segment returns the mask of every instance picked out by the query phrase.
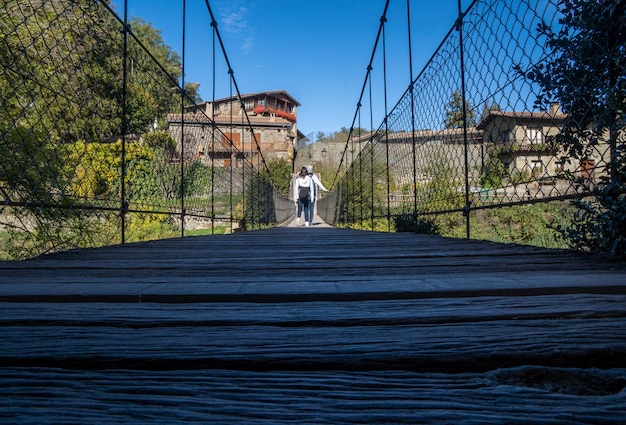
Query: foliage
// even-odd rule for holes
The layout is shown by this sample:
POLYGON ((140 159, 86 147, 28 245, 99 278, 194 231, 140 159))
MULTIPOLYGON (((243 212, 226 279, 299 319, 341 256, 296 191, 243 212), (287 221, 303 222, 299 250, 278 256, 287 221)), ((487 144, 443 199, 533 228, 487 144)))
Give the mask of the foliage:
POLYGON ((260 227, 275 222, 273 188, 267 177, 253 170, 246 182, 243 216, 240 222, 240 228, 243 230, 249 230, 260 227))
POLYGON ((212 168, 203 164, 198 159, 186 167, 184 177, 184 197, 199 197, 211 192, 210 191, 213 179, 213 172, 212 168))
POLYGON ((474 108, 468 100, 463 101, 463 98, 459 90, 455 90, 452 95, 450 101, 446 104, 445 111, 446 117, 444 123, 445 128, 449 129, 454 128, 462 128, 466 122, 467 127, 472 127, 476 125, 476 113, 474 108), (463 113, 463 106, 465 102, 465 116, 463 113))
POLYGON ((134 242, 153 240, 175 237, 180 234, 180 230, 176 229, 168 223, 168 216, 164 214, 150 214, 145 213, 141 214, 129 214, 127 222, 127 240, 134 242))
POLYGON ((480 178, 479 183, 482 187, 489 188, 495 188, 502 187, 504 179, 509 175, 505 167, 500 158, 496 155, 491 155, 480 178))
MULTIPOLYGON (((86 143, 79 141, 72 146, 67 155, 66 168, 65 172, 70 178, 70 185, 71 191, 76 197, 92 199, 96 198, 114 200, 121 198, 121 157, 122 145, 121 141, 106 144, 98 143, 86 143)), ((143 201, 163 198, 153 163, 153 154, 151 150, 135 143, 126 143, 125 163, 126 201, 143 201)))
POLYGON ((434 218, 420 216, 416 216, 409 214, 401 214, 394 217, 394 226, 396 232, 414 232, 420 234, 440 234, 439 226, 434 218))
POLYGON ((18 125, 7 129, 4 124, 0 121, 0 129, 5 138, 0 145, 0 195, 6 200, 11 199, 17 203, 35 206, 41 205, 70 202, 62 191, 52 192, 49 188, 62 187, 64 183, 61 175, 62 161, 49 145, 41 146, 41 142, 46 136, 33 129, 18 125))
POLYGON ((491 112, 500 111, 501 111, 501 107, 500 106, 495 100, 491 100, 491 104, 487 101, 483 102, 482 112, 479 118, 479 122, 485 119, 491 112))
POLYGON ((17 211, 14 216, 17 221, 8 227, 9 239, 4 248, 11 259, 25 259, 48 253, 71 249, 77 247, 91 247, 119 243, 119 218, 114 214, 101 214, 96 218, 91 211, 76 209, 63 209, 53 210, 49 208, 42 208, 42 211, 35 211, 31 212, 27 210, 17 211))
POLYGON ((510 182, 515 185, 527 183, 531 180, 531 175, 529 171, 527 170, 520 170, 522 171, 515 169, 511 174, 510 178, 510 182))
POLYGON ((518 67, 519 73, 540 85, 541 91, 537 99, 537 105, 544 107, 550 102, 559 101, 567 115, 561 132, 553 138, 571 157, 583 161, 604 141, 608 142, 611 157, 598 186, 592 190, 596 200, 589 201, 581 200, 575 204, 582 209, 574 226, 567 234, 576 248, 607 253, 611 255, 626 255, 626 245, 622 242, 626 236, 623 225, 624 220, 626 181, 626 113, 626 73, 626 30, 626 3, 622 1, 606 0, 560 0, 559 7, 561 14, 560 27, 557 31, 544 23, 539 26, 539 31, 546 39, 547 48, 546 61, 535 64, 527 72, 518 67))
POLYGON ((143 138, 144 142, 149 148, 154 149, 162 149, 167 152, 173 153, 176 146, 176 142, 168 131, 153 131, 145 134, 143 138))
MULTIPOLYGON (((331 185, 336 174, 338 165, 330 160, 325 161, 317 161, 313 164, 314 173, 318 174, 320 181, 327 189, 331 190, 331 185)), ((324 196, 324 192, 320 195, 324 196)))
MULTIPOLYGON (((174 90, 180 74, 180 61, 176 53, 163 43, 159 32, 141 20, 133 20, 128 40, 127 62, 124 68, 124 33, 119 22, 102 2, 83 0, 64 2, 57 0, 31 0, 27 2, 7 0, 0 9, 0 90, 3 94, 0 104, 0 197, 16 206, 13 213, 17 219, 9 226, 15 241, 14 254, 19 257, 79 246, 92 246, 112 240, 119 229, 119 218, 109 219, 103 208, 121 202, 121 136, 125 133, 130 140, 149 130, 179 103, 174 90)), ((144 147, 132 142, 126 143, 125 162, 125 202, 144 202, 168 197, 156 162, 166 164, 173 145, 162 135, 154 135, 144 147)))
MULTIPOLYGON (((163 42, 160 31, 141 19, 135 18, 132 22, 131 26, 134 37, 130 38, 129 47, 129 53, 131 66, 128 78, 127 112, 130 119, 130 133, 144 133, 167 112, 171 112, 180 107, 180 92, 177 88, 177 82, 180 75, 180 59, 177 53, 163 42), (142 44, 134 43, 135 38, 142 44)), ((195 86, 194 99, 199 96, 195 86)))
POLYGON ((190 82, 186 83, 184 88, 185 96, 184 101, 186 106, 196 105, 203 102, 202 98, 199 92, 200 83, 190 82))
MULTIPOLYGON (((478 210, 471 214, 470 219, 471 234, 473 239, 489 240, 502 243, 516 243, 551 248, 567 248, 568 244, 563 238, 560 228, 562 224, 570 222, 577 210, 566 201, 557 202, 553 202, 478 210)), ((439 234, 449 237, 466 238, 466 218, 458 214, 448 214, 437 217, 435 221, 439 234)))
POLYGON ((457 168, 446 158, 444 152, 434 152, 432 159, 424 170, 424 174, 428 176, 428 180, 423 184, 419 185, 417 189, 418 203, 419 212, 432 212, 449 210, 462 208, 464 204, 464 192, 458 188, 462 188, 464 183, 458 180, 460 175, 457 168))
MULTIPOLYGON (((560 230, 561 224, 571 222, 576 209, 567 202, 556 202, 478 210, 472 213, 470 217, 470 225, 472 238, 505 243, 517 243, 552 248, 564 248, 568 246, 560 230)), ((416 217, 408 213, 400 214, 394 217, 395 231, 400 232, 414 232, 424 234, 437 234, 448 237, 466 238, 466 218, 456 212, 448 214, 440 214, 435 217, 420 215, 416 217)))
POLYGON ((469 224, 475 227, 473 231, 474 237, 480 238, 490 234, 492 239, 501 242, 511 242, 544 246, 549 241, 557 247, 564 246, 555 228, 557 224, 568 220, 572 212, 565 203, 547 203, 543 204, 526 205, 500 208, 495 210, 484 211, 477 215, 476 219, 469 224))
POLYGON ((594 189, 595 200, 577 200, 573 202, 579 209, 568 227, 559 226, 558 231, 567 238, 569 246, 582 251, 609 253, 611 256, 622 257, 626 254, 626 201, 624 193, 599 193, 599 189, 594 189))
POLYGON ((0 120, 8 123, 17 122, 38 132, 45 132, 49 142, 85 140, 111 136, 120 128, 121 119, 120 96, 121 81, 117 77, 120 64, 120 57, 107 35, 115 30, 115 23, 110 15, 94 2, 78 1, 59 7, 50 1, 34 0, 26 3, 8 0, 0 11, 1 39, 0 57, 5 71, 0 75, 0 88, 4 97, 11 105, 11 109, 0 108, 0 120))
MULTIPOLYGON (((179 61, 177 55, 164 45, 158 32, 142 21, 135 21, 132 28, 142 39, 142 43, 153 50, 149 53, 159 60, 171 75, 167 75, 137 43, 130 43, 127 92, 124 96, 122 73, 123 66, 122 37, 119 24, 107 10, 98 3, 85 0, 75 1, 57 8, 53 1, 34 0, 19 6, 17 1, 8 1, 0 13, 0 23, 3 37, 0 41, 0 57, 5 71, 0 75, 0 88, 3 94, 0 122, 8 130, 14 125, 29 129, 34 133, 47 135, 39 141, 42 149, 46 149, 45 144, 69 143, 81 140, 88 142, 117 139, 121 134, 124 99, 126 98, 130 132, 140 133, 148 129, 155 119, 172 108, 175 99, 168 87, 175 85, 179 72, 179 61), (19 20, 12 20, 9 14, 14 14, 19 20)), ((18 146, 21 139, 12 137, 8 142, 18 146)))
POLYGON ((376 158, 372 159, 373 151, 372 145, 368 144, 362 151, 358 161, 354 162, 343 177, 340 185, 344 186, 340 192, 344 198, 340 203, 339 222, 366 222, 370 217, 387 216, 387 192, 395 190, 395 182, 391 181, 388 189, 387 178, 387 165, 376 158))
POLYGON ((271 177, 272 182, 279 193, 284 196, 289 197, 289 193, 291 176, 291 164, 283 158, 271 160, 267 163, 267 168, 271 177))
MULTIPOLYGON (((322 132, 318 132, 316 136, 316 142, 344 143, 347 141, 350 134, 350 130, 343 126, 339 131, 333 132, 326 134, 322 132)), ((360 135, 369 133, 369 131, 363 128, 357 127, 352 129, 352 136, 354 137, 360 135)))

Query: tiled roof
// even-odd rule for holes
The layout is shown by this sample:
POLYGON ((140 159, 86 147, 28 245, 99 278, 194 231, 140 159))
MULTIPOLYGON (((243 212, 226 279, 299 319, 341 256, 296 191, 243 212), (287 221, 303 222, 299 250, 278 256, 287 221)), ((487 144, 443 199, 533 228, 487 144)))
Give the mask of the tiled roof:
POLYGON ((545 122, 562 121, 568 116, 562 113, 552 114, 544 111, 540 112, 522 112, 500 111, 490 111, 488 115, 477 125, 477 129, 483 129, 496 117, 513 118, 523 120, 530 120, 528 119, 547 121, 545 122))
MULTIPOLYGON (((434 139, 450 139, 455 140, 462 139, 465 134, 463 128, 450 128, 452 129, 434 130, 415 130, 415 138, 419 140, 434 139)), ((377 134, 381 141, 383 141, 387 138, 390 142, 411 140, 412 136, 410 132, 401 132, 395 133, 391 132, 388 136, 377 134)), ((467 135, 469 139, 482 139, 483 131, 473 127, 467 129, 467 135)), ((353 142, 366 141, 372 136, 372 133, 369 133, 353 138, 353 142)))
MULTIPOLYGON (((241 98, 244 99, 264 95, 268 95, 276 97, 285 97, 292 101, 296 106, 301 106, 300 102, 299 102, 285 90, 274 90, 272 91, 266 91, 243 94, 242 93, 241 98)), ((237 96, 231 96, 233 97, 228 97, 217 99, 215 99, 214 103, 219 103, 232 100, 230 99, 237 99, 237 96)), ((212 103, 213 102, 206 101, 202 104, 212 103)))

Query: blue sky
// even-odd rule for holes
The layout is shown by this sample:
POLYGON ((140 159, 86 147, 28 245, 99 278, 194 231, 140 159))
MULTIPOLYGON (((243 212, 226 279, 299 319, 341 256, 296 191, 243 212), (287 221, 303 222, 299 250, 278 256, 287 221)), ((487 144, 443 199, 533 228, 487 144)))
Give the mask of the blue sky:
MULTIPOLYGON (((285 90, 301 103, 298 113, 298 128, 304 134, 337 131, 344 127, 349 128, 353 121, 386 0, 209 0, 239 89, 242 94, 262 91, 285 90)), ((215 54, 215 90, 213 86, 213 47, 210 16, 204 0, 186 0, 185 82, 200 82, 200 93, 204 100, 230 96, 230 86, 226 65, 219 47, 215 54)), ((410 0, 413 76, 421 70, 450 29, 458 15, 458 0, 410 0)), ((406 4, 406 0, 391 0, 387 14, 386 35, 387 101, 389 111, 405 91, 410 82, 406 4)), ((161 31, 164 42, 177 52, 182 53, 182 0, 128 0, 128 16, 142 18, 161 31)), ((374 129, 378 127, 384 117, 382 47, 379 46, 373 65, 372 81, 373 103, 369 106, 369 87, 361 111, 361 127, 370 129, 370 114, 374 129)), ((113 5, 121 16, 123 0, 113 0, 113 5)), ((464 11, 469 5, 471 0, 464 0, 461 4, 464 11)))

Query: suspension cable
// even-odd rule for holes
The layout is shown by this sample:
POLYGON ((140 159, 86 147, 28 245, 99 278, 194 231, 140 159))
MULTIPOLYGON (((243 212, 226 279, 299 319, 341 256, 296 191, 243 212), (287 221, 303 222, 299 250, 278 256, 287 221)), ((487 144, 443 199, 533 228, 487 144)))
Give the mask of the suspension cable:
POLYGON ((182 71, 181 74, 181 147, 180 173, 181 179, 180 178, 181 213, 181 237, 184 237, 185 221, 185 205, 184 201, 185 195, 185 176, 184 172, 185 144, 185 106, 184 102, 185 98, 185 64, 186 38, 185 40, 186 32, 186 27, 185 23, 186 19, 186 0, 182 0, 182 41, 181 64, 182 71))
POLYGON ((413 177, 413 220, 415 228, 414 229, 416 232, 417 228, 417 165, 416 150, 417 152, 415 129, 415 109, 414 88, 412 58, 411 26, 410 0, 407 0, 407 10, 408 32, 409 63, 410 83, 409 87, 411 102, 411 129, 412 151, 413 177))
MULTIPOLYGON (((386 163, 385 170, 386 168, 387 198, 387 231, 390 232, 390 218, 391 214, 390 205, 390 179, 389 148, 388 119, 387 90, 387 77, 386 54, 386 46, 385 25, 383 25, 382 39, 383 41, 383 81, 384 103, 384 122, 386 157, 386 163)), ((388 20, 385 17, 383 24, 388 20)))
POLYGON ((211 116, 212 131, 211 142, 211 217, 211 226, 212 234, 214 234, 215 228, 215 155, 215 132, 216 128, 215 117, 216 83, 216 27, 212 26, 212 93, 211 116))
POLYGON ((121 228, 121 243, 125 244, 126 218, 126 214, 128 207, 126 200, 126 187, 125 183, 126 177, 126 140, 128 124, 127 116, 128 112, 127 97, 128 92, 127 79, 128 45, 128 4, 128 0, 124 1, 123 44, 123 72, 122 103, 123 107, 122 116, 122 125, 121 168, 121 204, 120 208, 121 228))
POLYGON ((469 186, 469 167, 468 150, 469 148, 467 134, 467 106, 466 97, 464 56, 463 33, 463 18, 464 16, 461 7, 461 0, 458 0, 458 12, 457 29, 459 33, 459 43, 460 63, 462 103, 463 123, 464 152, 465 184, 465 205, 463 211, 463 213, 466 219, 466 238, 470 239, 470 209, 469 186))
POLYGON ((340 170, 349 147, 349 144, 359 112, 362 102, 364 93, 367 86, 368 79, 371 77, 371 70, 380 37, 382 32, 382 28, 384 24, 382 18, 386 19, 386 15, 390 1, 391 0, 386 0, 384 10, 381 19, 374 45, 369 62, 365 79, 363 83, 357 106, 347 138, 339 165, 335 176, 331 185, 333 187, 339 175, 339 170, 340 170))
MULTIPOLYGON (((205 0, 206 6, 211 18, 211 24, 215 29, 215 33, 224 57, 228 70, 228 72, 231 77, 238 99, 241 104, 244 117, 251 134, 254 134, 254 130, 248 114, 246 110, 238 84, 234 76, 234 72, 229 59, 220 33, 218 27, 213 11, 210 5, 209 0, 205 0)), ((269 171, 260 147, 260 143, 257 143, 256 149, 261 161, 265 167, 266 171, 269 171)), ((272 179, 271 173, 268 172, 267 174, 271 184, 274 185, 272 179)), ((254 167, 251 157, 250 165, 254 167)))

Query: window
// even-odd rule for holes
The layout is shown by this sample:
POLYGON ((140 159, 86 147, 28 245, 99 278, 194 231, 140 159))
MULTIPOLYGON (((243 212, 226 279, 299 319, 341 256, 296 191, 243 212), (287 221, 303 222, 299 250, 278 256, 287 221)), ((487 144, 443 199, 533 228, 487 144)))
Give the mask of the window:
POLYGON ((530 127, 526 128, 526 137, 527 143, 534 145, 537 144, 541 144, 543 143, 543 139, 541 131, 541 129, 537 127, 530 127))
POLYGON ((237 149, 241 150, 242 146, 241 141, 241 137, 240 133, 223 133, 222 138, 222 143, 224 146, 228 146, 232 144, 233 147, 237 149))
POLYGON ((593 182, 595 177, 594 175, 595 165, 595 160, 591 159, 585 159, 581 160, 581 164, 580 169, 581 177, 587 182, 593 182))
POLYGON ((248 110, 249 110, 253 109, 254 105, 254 99, 248 99, 244 100, 245 109, 248 110))

